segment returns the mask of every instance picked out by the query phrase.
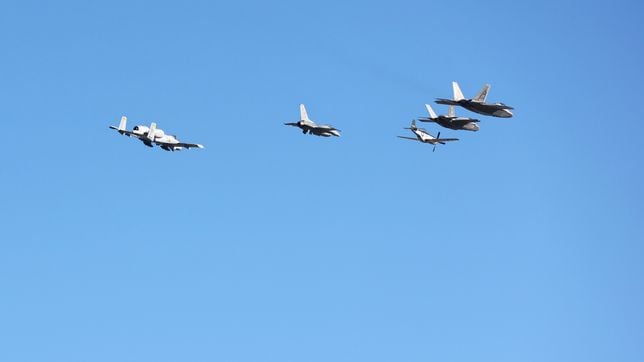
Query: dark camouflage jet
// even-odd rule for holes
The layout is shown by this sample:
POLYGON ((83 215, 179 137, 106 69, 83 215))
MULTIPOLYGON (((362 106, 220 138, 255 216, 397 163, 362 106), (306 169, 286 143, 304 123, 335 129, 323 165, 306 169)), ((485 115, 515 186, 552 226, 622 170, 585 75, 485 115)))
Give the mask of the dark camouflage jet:
POLYGON ((473 99, 465 99, 457 82, 452 82, 453 88, 453 100, 447 99, 437 98, 435 102, 441 104, 459 106, 476 113, 491 116, 505 118, 509 118, 513 116, 511 111, 513 107, 500 103, 489 104, 491 103, 485 103, 490 87, 489 83, 485 85, 473 99))
POLYGON ((461 130, 478 131, 480 127, 476 124, 480 121, 472 118, 464 117, 456 117, 455 112, 454 106, 449 106, 449 110, 447 115, 437 115, 434 111, 429 104, 425 104, 426 108, 429 114, 429 118, 419 118, 418 120, 422 122, 433 122, 438 124, 443 127, 455 130, 461 130))

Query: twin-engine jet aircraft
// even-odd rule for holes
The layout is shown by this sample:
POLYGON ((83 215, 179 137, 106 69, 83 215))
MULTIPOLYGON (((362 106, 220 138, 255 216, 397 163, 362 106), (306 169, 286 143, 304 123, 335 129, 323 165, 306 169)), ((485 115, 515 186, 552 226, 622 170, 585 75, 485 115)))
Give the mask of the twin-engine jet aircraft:
POLYGON ((434 153, 437 144, 445 144, 445 142, 454 141, 458 141, 458 138, 440 138, 440 132, 438 132, 437 137, 432 136, 431 134, 424 129, 416 127, 415 120, 412 120, 410 127, 403 128, 408 129, 412 131, 416 136, 416 138, 403 136, 397 136, 400 138, 432 144, 434 146, 433 151, 434 153))
POLYGON ((426 108, 429 114, 429 118, 419 118, 418 120, 422 122, 434 122, 438 124, 443 127, 455 130, 461 130, 478 131, 480 127, 476 124, 480 120, 464 117, 456 117, 455 112, 454 106, 449 106, 448 115, 437 115, 434 111, 429 104, 425 104, 426 108))
POLYGON ((183 149, 198 148, 203 148, 203 145, 199 144, 184 143, 179 141, 176 135, 168 135, 161 129, 156 129, 156 123, 152 123, 150 127, 139 125, 135 126, 131 132, 126 129, 127 117, 123 116, 118 127, 111 126, 108 128, 116 130, 121 134, 130 137, 134 137, 138 139, 148 147, 152 147, 156 144, 166 151, 179 151, 183 149))
POLYGON ((485 85, 474 98, 470 99, 465 98, 457 82, 452 82, 453 90, 453 100, 440 98, 437 98, 435 102, 438 104, 443 104, 448 105, 459 106, 476 113, 497 117, 505 118, 509 118, 514 115, 510 111, 513 107, 500 103, 489 104, 491 103, 485 103, 490 87, 489 83, 485 85))
POLYGON ((304 104, 300 104, 300 121, 295 123, 284 123, 284 125, 292 126, 300 128, 304 134, 311 134, 319 136, 326 137, 334 136, 339 137, 341 131, 329 125, 319 125, 309 119, 306 109, 304 104))

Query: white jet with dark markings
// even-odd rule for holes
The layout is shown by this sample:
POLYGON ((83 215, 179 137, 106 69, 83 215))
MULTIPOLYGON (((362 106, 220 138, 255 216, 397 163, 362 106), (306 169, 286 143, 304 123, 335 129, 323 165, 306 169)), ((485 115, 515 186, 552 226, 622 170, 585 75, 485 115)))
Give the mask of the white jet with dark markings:
POLYGON ((309 119, 306 109, 304 104, 300 104, 300 121, 293 123, 284 123, 284 125, 292 126, 300 128, 304 134, 311 134, 324 137, 329 137, 333 136, 340 137, 340 131, 332 126, 328 125, 319 125, 309 119))
POLYGON ((112 126, 108 128, 116 130, 121 134, 130 137, 134 137, 138 139, 148 147, 152 147, 156 145, 167 151, 179 151, 183 149, 198 148, 203 148, 203 145, 180 142, 177 137, 178 136, 165 134, 164 130, 156 128, 156 123, 151 123, 150 127, 143 125, 136 125, 131 132, 127 130, 127 117, 122 116, 118 127, 112 126))
POLYGON ((513 116, 511 110, 514 108, 503 103, 486 103, 486 99, 491 86, 487 83, 474 98, 470 99, 465 98, 457 82, 452 82, 453 90, 453 99, 448 99, 438 98, 434 101, 438 104, 443 104, 447 105, 460 106, 473 112, 485 115, 504 118, 509 118, 513 116))
POLYGON ((440 133, 439 131, 436 137, 432 136, 429 132, 422 128, 418 128, 415 123, 415 120, 412 120, 410 127, 406 127, 403 129, 409 129, 417 136, 415 137, 397 136, 400 138, 431 144, 433 145, 433 151, 434 153, 437 144, 446 144, 446 142, 454 141, 458 141, 458 138, 440 138, 440 133))

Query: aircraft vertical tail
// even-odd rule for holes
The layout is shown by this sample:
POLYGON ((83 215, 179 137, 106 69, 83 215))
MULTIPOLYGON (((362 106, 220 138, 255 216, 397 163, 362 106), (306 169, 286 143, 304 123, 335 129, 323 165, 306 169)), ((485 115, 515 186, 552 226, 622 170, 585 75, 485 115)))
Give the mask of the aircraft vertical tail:
POLYGON ((154 139, 156 131, 156 123, 152 122, 148 132, 147 138, 151 141, 154 141, 154 139))
POLYGON ((476 95, 473 99, 473 100, 477 102, 483 103, 485 102, 489 91, 491 86, 489 85, 491 84, 485 84, 483 87, 476 95))
POLYGON ((126 116, 122 116, 120 121, 118 129, 119 131, 123 131, 126 130, 127 124, 127 118, 126 116))
POLYGON ((448 108, 448 117, 454 118, 456 117, 455 114, 455 107, 451 105, 448 108))
POLYGON ((308 117, 308 115, 305 107, 304 104, 300 104, 300 120, 305 121, 310 121, 310 119, 308 117))
POLYGON ((455 101, 459 101, 465 99, 461 90, 457 82, 453 81, 452 83, 453 89, 453 100, 455 101))
POLYGON ((432 108, 429 104, 425 104, 427 110, 431 119, 434 119, 438 117, 432 108))

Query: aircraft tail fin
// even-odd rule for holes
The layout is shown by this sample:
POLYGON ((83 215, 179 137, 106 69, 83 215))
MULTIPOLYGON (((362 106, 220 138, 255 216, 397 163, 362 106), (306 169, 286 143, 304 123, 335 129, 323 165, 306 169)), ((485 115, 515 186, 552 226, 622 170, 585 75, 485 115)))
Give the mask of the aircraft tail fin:
POLYGON ((434 119, 438 117, 432 108, 429 104, 425 104, 427 110, 429 114, 430 118, 434 119))
POLYGON ((156 131, 156 123, 154 122, 152 122, 148 132, 147 138, 151 141, 153 142, 156 131))
POLYGON ((310 119, 308 117, 308 115, 305 107, 304 104, 300 104, 300 120, 306 121, 310 121, 310 119))
POLYGON ((489 85, 491 84, 485 84, 483 87, 476 95, 473 99, 474 101, 483 103, 485 102, 489 91, 491 86, 489 85))
POLYGON ((453 100, 456 101, 462 100, 465 99, 461 90, 457 82, 453 81, 452 83, 453 89, 453 100))
POLYGON ((118 129, 119 131, 123 131, 126 130, 127 124, 127 118, 126 116, 122 116, 120 121, 118 129))
POLYGON ((448 117, 454 118, 455 116, 455 107, 451 105, 448 108, 448 117))
POLYGON ((416 122, 417 121, 413 120, 411 121, 411 125, 410 127, 412 130, 417 129, 416 122))

